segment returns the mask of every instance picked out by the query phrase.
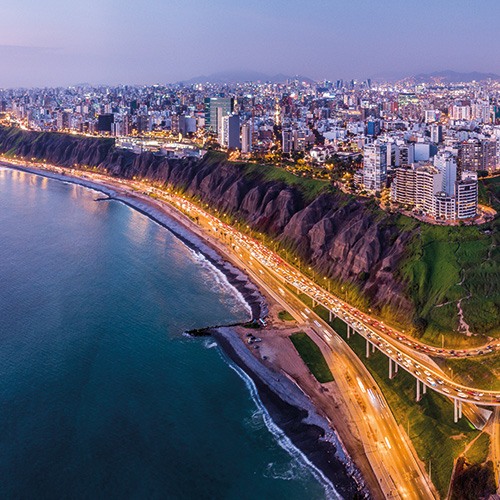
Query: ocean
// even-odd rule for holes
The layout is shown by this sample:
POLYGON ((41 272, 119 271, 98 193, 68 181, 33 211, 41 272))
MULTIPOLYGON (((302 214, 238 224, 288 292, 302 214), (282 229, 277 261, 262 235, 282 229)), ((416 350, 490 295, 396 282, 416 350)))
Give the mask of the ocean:
POLYGON ((281 499, 325 498, 327 494, 318 474, 309 467, 269 418, 249 380, 230 363, 211 338, 190 338, 183 333, 188 329, 245 320, 251 312, 240 296, 205 258, 189 248, 166 229, 118 201, 96 201, 102 194, 84 187, 0 167, 0 496, 4 498, 36 498, 281 499))

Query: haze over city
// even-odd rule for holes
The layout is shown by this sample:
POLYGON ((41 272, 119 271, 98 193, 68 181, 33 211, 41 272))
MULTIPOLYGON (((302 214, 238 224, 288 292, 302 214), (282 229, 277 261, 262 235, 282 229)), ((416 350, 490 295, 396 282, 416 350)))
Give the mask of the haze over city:
POLYGON ((236 2, 229 0, 206 2, 195 0, 152 1, 145 4, 124 0, 93 0, 82 2, 20 0, 4 4, 0 11, 4 23, 0 37, 0 87, 71 85, 84 82, 113 84, 120 83, 140 84, 173 82, 222 71, 256 71, 266 74, 303 75, 314 79, 361 78, 398 78, 419 73, 447 69, 463 72, 476 71, 500 73, 500 62, 491 56, 491 48, 500 45, 500 35, 495 24, 500 14, 500 3, 494 0, 475 2, 456 0, 410 2, 394 0, 379 2, 364 0, 342 1, 315 0, 310 2, 291 0, 236 2))

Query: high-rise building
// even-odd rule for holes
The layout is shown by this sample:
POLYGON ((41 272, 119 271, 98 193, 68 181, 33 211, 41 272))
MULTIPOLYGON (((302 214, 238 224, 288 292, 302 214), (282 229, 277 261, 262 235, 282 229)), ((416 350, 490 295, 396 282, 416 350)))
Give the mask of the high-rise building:
POLYGON ((430 130, 431 142, 438 144, 442 143, 443 139, 443 136, 442 125, 431 125, 430 130))
POLYGON ((98 117, 98 121, 97 128, 99 132, 106 132, 111 133, 112 129, 112 125, 114 122, 114 115, 111 113, 107 113, 105 114, 100 114, 98 117))
POLYGON ((478 171, 481 167, 481 145, 479 140, 475 139, 470 139, 461 143, 460 143, 458 151, 458 164, 461 171, 478 171))
POLYGON ((291 153, 293 146, 293 132, 291 128, 283 128, 282 133, 282 149, 283 153, 287 154, 291 153))
POLYGON ((365 146, 364 151, 363 182, 365 189, 372 192, 379 191, 386 186, 385 185, 387 176, 387 148, 385 144, 373 143, 365 146))
POLYGON ((234 99, 229 97, 214 97, 212 98, 205 98, 205 127, 209 130, 218 134, 219 134, 221 124, 219 122, 222 117, 232 114, 234 109, 234 99))
POLYGON ((434 218, 442 220, 452 220, 456 219, 456 200, 455 196, 450 196, 443 192, 438 192, 435 196, 435 203, 434 218))
POLYGON ((229 149, 240 149, 241 146, 240 141, 240 134, 239 115, 227 115, 222 117, 220 129, 219 134, 219 143, 223 146, 229 149))
POLYGON ((396 149, 395 164, 397 166, 407 165, 411 165, 415 160, 415 147, 413 143, 401 145, 396 149))
POLYGON ((188 116, 183 115, 179 115, 179 133, 180 133, 184 136, 191 134, 196 133, 196 118, 188 116))
POLYGON ((173 114, 171 117, 171 132, 174 134, 178 134, 180 130, 180 118, 178 114, 173 114))
POLYGON ((416 193, 416 170, 411 166, 406 166, 402 167, 395 168, 395 175, 391 187, 391 199, 396 202, 405 205, 415 205, 416 193))
POLYGON ((147 115, 139 114, 141 115, 137 115, 137 121, 136 123, 137 131, 139 134, 143 133, 148 132, 150 131, 149 124, 149 118, 147 115))
POLYGON ((497 155, 497 140, 482 140, 481 143, 481 170, 485 170, 491 172, 496 171, 497 155))
POLYGON ((461 180, 456 182, 456 205, 457 219, 468 219, 473 218, 477 215, 478 197, 478 190, 477 173, 465 171, 462 173, 461 180))
POLYGON ((252 132, 251 123, 247 122, 242 125, 241 130, 241 149, 242 153, 248 153, 252 151, 252 132))
POLYGON ((367 121, 367 135, 370 136, 375 137, 379 135, 381 129, 379 120, 371 119, 367 121))
POLYGON ((450 108, 450 118, 453 120, 463 121, 463 120, 467 121, 471 121, 471 106, 467 105, 452 105, 450 108))
POLYGON ((425 213, 431 216, 435 216, 435 195, 441 191, 443 182, 443 175, 434 167, 430 165, 416 167, 416 187, 415 191, 416 195, 415 200, 415 206, 421 209, 425 213))
POLYGON ((460 142, 458 153, 458 164, 460 168, 460 171, 471 171, 486 170, 491 172, 496 169, 496 158, 497 146, 495 140, 486 140, 470 139, 461 143, 460 142))
POLYGON ((443 177, 442 191, 446 193, 449 196, 455 196, 455 185, 457 178, 457 164, 455 158, 451 152, 447 151, 440 151, 434 158, 434 166, 442 173, 443 177))

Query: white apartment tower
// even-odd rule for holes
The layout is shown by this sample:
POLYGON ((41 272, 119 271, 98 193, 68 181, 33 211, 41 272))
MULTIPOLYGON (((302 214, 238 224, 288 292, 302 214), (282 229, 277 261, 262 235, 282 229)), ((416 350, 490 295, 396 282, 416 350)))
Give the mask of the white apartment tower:
POLYGON ((461 176, 461 180, 456 182, 456 203, 457 219, 468 219, 473 218, 477 215, 478 199, 478 190, 477 173, 475 172, 464 171, 461 176))
POLYGON ((455 158, 451 152, 447 151, 440 151, 434 158, 434 166, 442 173, 443 177, 442 191, 446 193, 449 196, 455 196, 455 185, 457 178, 457 164, 455 158))
POLYGON ((252 130, 250 122, 247 122, 242 125, 241 130, 241 149, 242 153, 250 153, 252 150, 252 130))
POLYGON ((375 142, 364 147, 363 183, 366 190, 374 192, 379 191, 385 187, 387 175, 387 149, 386 145, 375 142))

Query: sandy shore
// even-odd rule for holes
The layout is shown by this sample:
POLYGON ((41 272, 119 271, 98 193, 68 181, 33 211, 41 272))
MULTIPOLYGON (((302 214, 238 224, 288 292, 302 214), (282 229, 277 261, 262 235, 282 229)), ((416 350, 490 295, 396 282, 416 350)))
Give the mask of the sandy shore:
POLYGON ((321 385, 312 376, 294 349, 287 336, 298 328, 286 329, 277 318, 277 306, 269 296, 255 285, 247 275, 227 260, 231 255, 225 254, 220 242, 213 241, 186 216, 170 205, 111 182, 98 182, 35 168, 0 163, 7 167, 87 187, 103 193, 107 196, 99 201, 113 200, 120 201, 150 218, 173 233, 190 248, 200 253, 218 269, 234 287, 249 306, 252 319, 264 317, 270 313, 271 326, 257 331, 263 342, 257 351, 245 342, 247 332, 256 332, 241 327, 217 329, 210 331, 231 360, 250 376, 257 388, 260 398, 274 421, 288 436, 292 442, 337 490, 345 498, 352 498, 357 491, 361 497, 369 496, 368 489, 374 498, 382 498, 378 483, 360 442, 349 423, 340 397, 335 382, 321 385))

